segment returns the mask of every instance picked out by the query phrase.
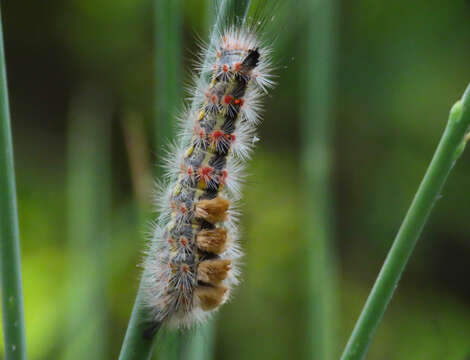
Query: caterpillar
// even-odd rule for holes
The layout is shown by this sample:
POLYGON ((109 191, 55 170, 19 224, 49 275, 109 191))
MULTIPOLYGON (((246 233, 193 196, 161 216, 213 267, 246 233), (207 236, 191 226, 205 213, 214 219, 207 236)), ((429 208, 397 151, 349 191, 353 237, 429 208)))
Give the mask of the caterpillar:
POLYGON ((199 77, 190 93, 190 101, 193 105, 180 119, 181 124, 178 139, 169 152, 165 161, 165 180, 159 187, 157 199, 160 216, 154 227, 153 234, 144 265, 144 278, 145 303, 156 323, 164 323, 176 328, 187 327, 204 320, 229 298, 232 287, 238 283, 238 265, 242 252, 238 245, 237 204, 241 197, 244 163, 249 159, 256 140, 256 127, 260 120, 261 98, 274 84, 270 60, 272 51, 257 35, 255 26, 239 26, 231 25, 221 32, 214 43, 205 48, 201 57, 211 60, 199 66, 199 77))

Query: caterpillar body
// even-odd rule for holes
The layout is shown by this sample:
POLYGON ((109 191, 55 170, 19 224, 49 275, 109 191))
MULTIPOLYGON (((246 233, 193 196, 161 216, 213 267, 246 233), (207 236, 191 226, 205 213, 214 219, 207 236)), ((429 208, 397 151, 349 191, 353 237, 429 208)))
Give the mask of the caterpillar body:
POLYGON ((217 41, 206 49, 208 58, 212 60, 209 66, 200 66, 200 78, 197 82, 191 98, 193 106, 182 119, 182 131, 178 141, 166 160, 166 183, 162 186, 158 198, 160 216, 154 231, 144 270, 145 301, 153 316, 154 321, 176 327, 188 327, 203 320, 228 299, 231 289, 237 282, 238 271, 237 264, 241 254, 238 244, 236 203, 240 197, 240 185, 244 161, 249 157, 255 141, 256 126, 260 119, 261 97, 273 83, 270 71, 270 51, 257 37, 253 28, 231 26, 221 33, 217 41))

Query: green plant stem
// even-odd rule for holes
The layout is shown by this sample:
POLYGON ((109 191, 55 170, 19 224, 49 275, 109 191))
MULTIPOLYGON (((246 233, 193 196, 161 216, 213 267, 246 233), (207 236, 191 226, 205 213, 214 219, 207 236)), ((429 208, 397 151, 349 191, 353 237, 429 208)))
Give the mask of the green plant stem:
MULTIPOLYGON (((119 360, 131 360, 150 359, 151 357, 154 342, 153 340, 161 324, 153 324, 156 330, 150 337, 147 332, 149 325, 149 316, 143 305, 143 296, 142 279, 134 305, 129 323, 120 353, 119 360)), ((250 2, 249 0, 222 0, 214 27, 211 32, 211 44, 217 36, 217 30, 220 30, 234 8, 238 11, 243 11, 243 17, 247 12, 250 2), (239 3, 243 3, 246 8, 241 8, 239 3), (237 6, 233 4, 238 3, 237 6)), ((204 61, 207 63, 210 60, 206 57, 204 61)), ((195 104, 191 107, 194 108, 195 104)))
POLYGON ((307 335, 309 358, 331 360, 336 346, 334 326, 335 322, 336 308, 335 290, 336 286, 336 267, 332 243, 333 234, 332 227, 332 205, 333 197, 331 193, 330 178, 332 159, 331 135, 333 120, 331 112, 333 102, 335 55, 335 40, 336 6, 334 0, 319 0, 314 2, 306 1, 305 10, 309 17, 307 41, 305 45, 306 57, 303 64, 305 77, 302 81, 303 87, 304 101, 302 134, 303 138, 303 150, 302 163, 306 173, 304 186, 305 202, 305 235, 308 240, 308 258, 309 274, 307 286, 309 290, 309 322, 307 335))
MULTIPOLYGON (((162 163, 161 158, 163 155, 163 147, 169 140, 174 138, 174 132, 175 128, 174 123, 171 119, 177 113, 177 109, 181 101, 181 73, 182 67, 181 50, 182 46, 181 41, 181 0, 155 0, 154 3, 156 52, 155 57, 156 75, 156 96, 155 100, 157 107, 156 117, 154 123, 156 129, 155 138, 156 147, 154 149, 157 156, 157 163, 162 163)), ((180 357, 178 353, 180 346, 181 338, 180 334, 173 330, 169 330, 169 334, 163 338, 161 345, 157 348, 158 359, 172 360, 176 360, 180 357)), ((161 167, 155 167, 155 174, 158 178, 161 174, 161 167)))
POLYGON ((183 353, 183 360, 209 360, 213 358, 214 352, 214 345, 216 325, 216 319, 210 319, 207 323, 197 327, 191 334, 185 347, 183 353))
POLYGON ((364 358, 378 325, 395 290, 405 267, 432 209, 453 166, 465 147, 465 134, 470 124, 470 84, 461 100, 456 103, 452 108, 446 128, 437 149, 403 222, 382 268, 353 331, 342 356, 341 360, 356 360, 364 358))
POLYGON ((10 123, 10 115, 8 95, 2 24, 0 15, 0 248, 1 288, 3 316, 3 329, 6 360, 26 360, 26 349, 23 302, 19 233, 13 155, 12 137, 10 123))

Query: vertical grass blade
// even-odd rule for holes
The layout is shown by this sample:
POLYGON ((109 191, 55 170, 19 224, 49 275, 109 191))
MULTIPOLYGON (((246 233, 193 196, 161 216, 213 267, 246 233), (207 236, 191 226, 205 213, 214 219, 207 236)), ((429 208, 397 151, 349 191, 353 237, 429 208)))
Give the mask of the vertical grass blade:
POLYGON ((209 360, 213 358, 214 354, 216 323, 216 319, 211 319, 209 322, 195 329, 188 340, 188 342, 184 348, 183 355, 183 360, 209 360))
MULTIPOLYGON (((156 116, 154 124, 156 129, 155 140, 156 146, 155 151, 157 155, 157 162, 160 162, 162 151, 162 146, 166 144, 168 140, 174 138, 174 117, 181 102, 181 78, 182 64, 181 53, 182 49, 181 38, 181 0, 168 1, 166 0, 155 0, 155 38, 156 42, 155 46, 156 72, 156 116)), ((179 352, 181 337, 179 333, 175 331, 169 331, 158 350, 158 359, 175 360, 179 359, 179 352)), ((159 171, 160 167, 156 167, 156 176, 161 175, 159 171)))
POLYGON ((0 15, 0 246, 1 286, 4 342, 5 346, 5 360, 26 360, 26 351, 21 268, 21 264, 16 194, 12 141, 6 71, 1 14, 0 15))
POLYGON ((436 151, 395 239, 382 268, 343 353, 341 360, 355 360, 364 359, 372 339, 404 270, 423 228, 453 166, 465 147, 465 133, 470 125, 470 84, 462 97, 452 108, 447 125, 436 151))
MULTIPOLYGON (((140 285, 129 323, 124 340, 119 359, 121 360, 150 359, 151 357, 155 335, 158 331, 161 324, 153 324, 155 330, 151 333, 147 332, 149 328, 148 317, 142 302, 143 297, 142 290, 142 285, 140 285)), ((250 4, 250 0, 222 0, 220 3, 216 23, 212 29, 210 38, 212 43, 222 26, 230 15, 234 8, 240 8, 240 3, 246 5, 245 11, 250 4)), ((162 120, 170 122, 170 116, 162 120)), ((164 114, 168 114, 168 111, 159 110, 164 114)), ((157 138, 163 138, 163 136, 157 135, 157 138)), ((206 56, 205 62, 209 61, 206 56)), ((161 88, 164 89, 164 83, 161 88)), ((156 11, 160 11, 157 7, 156 11)), ((167 29, 162 30, 171 31, 167 29)))
POLYGON ((335 15, 336 7, 335 0, 319 0, 315 2, 306 1, 305 7, 309 19, 305 46, 306 52, 302 82, 304 98, 302 130, 303 140, 303 150, 302 163, 306 175, 304 187, 305 201, 305 235, 309 241, 308 261, 309 267, 308 278, 310 313, 308 334, 310 359, 332 360, 335 347, 335 334, 334 327, 336 310, 335 301, 336 275, 332 244, 331 205, 332 201, 330 172, 332 165, 331 145, 333 92, 335 57, 336 19, 335 15))
POLYGON ((79 90, 72 100, 68 132, 67 181, 67 227, 68 275, 68 294, 67 341, 64 359, 69 360, 100 358, 106 358, 106 332, 106 289, 108 250, 111 192, 110 148, 111 128, 111 109, 110 99, 106 97, 105 92, 92 87, 84 87, 79 90))

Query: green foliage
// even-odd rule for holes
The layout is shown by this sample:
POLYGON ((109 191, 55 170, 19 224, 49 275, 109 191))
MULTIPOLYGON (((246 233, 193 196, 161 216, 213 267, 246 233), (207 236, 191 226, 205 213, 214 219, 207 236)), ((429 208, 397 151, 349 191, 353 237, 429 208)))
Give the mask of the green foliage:
POLYGON ((342 355, 343 360, 359 360, 364 358, 379 324, 396 288, 430 213, 436 202, 451 170, 465 148, 465 137, 470 124, 470 84, 461 100, 454 104, 450 112, 449 119, 443 135, 432 160, 395 239, 391 249, 380 272, 357 323, 342 355))
MULTIPOLYGON (((65 184, 66 124, 72 88, 89 79, 110 90, 114 96, 112 139, 112 244, 108 255, 111 260, 106 302, 109 321, 104 332, 111 349, 108 359, 117 359, 135 295, 146 229, 134 201, 128 156, 120 123, 128 110, 144 120, 144 138, 154 144, 155 77, 153 1, 131 0, 100 1, 90 0, 49 0, 47 6, 37 1, 9 1, 2 3, 12 111, 24 275, 28 354, 31 360, 58 359, 65 349, 66 305, 65 184)), ((398 227, 427 166, 442 129, 449 104, 458 97, 469 78, 468 5, 463 1, 418 0, 411 2, 338 1, 337 91, 332 110, 335 115, 330 139, 334 165, 331 171, 331 189, 335 198, 334 243, 338 258, 339 344, 345 344, 398 227)), ((307 358, 307 299, 304 224, 299 220, 304 198, 299 185, 307 176, 299 162, 303 100, 305 45, 311 18, 295 1, 282 2, 285 10, 274 12, 275 20, 269 31, 276 39, 275 59, 279 85, 268 97, 258 145, 244 190, 242 226, 245 251, 242 282, 231 302, 221 309, 215 336, 215 359, 307 358)), ((470 295, 466 285, 470 250, 468 235, 470 152, 464 152, 445 188, 388 309, 369 352, 367 360, 463 359, 470 354, 468 335, 470 295)), ((205 7, 200 0, 185 0, 181 12, 182 69, 189 69, 196 53, 195 36, 204 36, 205 7)), ((145 148, 155 164, 156 151, 145 148)), ((184 75, 179 90, 189 77, 184 75)))
POLYGON ((0 271, 2 306, 2 319, 4 342, 4 352, 6 360, 26 360, 25 328, 22 285, 19 234, 16 193, 11 126, 6 72, 5 55, 3 41, 3 26, 0 14, 0 271))

